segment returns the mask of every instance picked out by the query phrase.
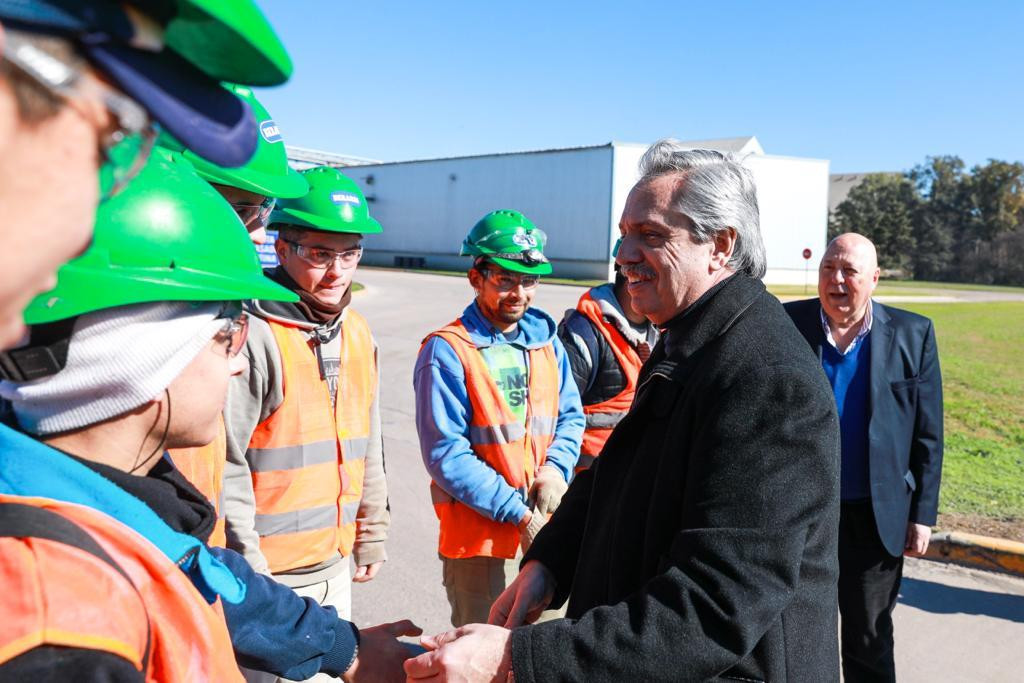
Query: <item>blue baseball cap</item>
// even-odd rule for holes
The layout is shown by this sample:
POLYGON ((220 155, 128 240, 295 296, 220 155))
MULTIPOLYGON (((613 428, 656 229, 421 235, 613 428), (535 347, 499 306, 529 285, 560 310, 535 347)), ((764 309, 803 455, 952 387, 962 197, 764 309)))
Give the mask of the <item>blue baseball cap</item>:
POLYGON ((199 156, 222 167, 238 167, 248 162, 257 148, 258 124, 248 104, 220 86, 222 78, 253 85, 274 85, 288 79, 293 65, 273 31, 251 0, 51 0, 0 0, 0 23, 12 31, 49 33, 70 40, 78 52, 122 91, 147 110, 152 119, 199 156))

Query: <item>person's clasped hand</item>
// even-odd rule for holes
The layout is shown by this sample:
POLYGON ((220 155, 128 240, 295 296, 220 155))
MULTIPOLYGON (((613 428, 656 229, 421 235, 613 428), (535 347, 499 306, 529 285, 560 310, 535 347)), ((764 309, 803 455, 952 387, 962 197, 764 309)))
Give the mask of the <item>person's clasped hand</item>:
POLYGON ((526 553, 529 549, 537 535, 547 520, 546 516, 536 512, 527 511, 519 525, 520 541, 523 553, 526 553))
POLYGON ((421 638, 421 643, 430 651, 405 661, 404 668, 409 680, 427 679, 433 681, 452 683, 505 683, 511 668, 511 630, 497 626, 478 624, 471 624, 440 634, 421 638))
POLYGON ((563 496, 567 490, 568 484, 559 470, 554 467, 546 465, 540 468, 528 494, 528 500, 533 510, 543 516, 548 516, 556 510, 563 496))
POLYGON ((350 683, 403 682, 407 679, 402 665, 411 655, 408 645, 396 639, 400 636, 418 636, 423 631, 410 620, 403 620, 398 622, 381 624, 377 626, 360 630, 359 650, 356 659, 343 675, 342 680, 350 683))

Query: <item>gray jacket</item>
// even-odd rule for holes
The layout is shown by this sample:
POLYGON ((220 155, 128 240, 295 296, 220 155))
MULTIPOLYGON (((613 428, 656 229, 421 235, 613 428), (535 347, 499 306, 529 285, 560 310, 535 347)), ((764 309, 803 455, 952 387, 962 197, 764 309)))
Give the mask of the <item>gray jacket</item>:
MULTIPOLYGON (((258 572, 269 573, 268 564, 260 549, 259 537, 255 529, 255 504, 250 466, 247 457, 248 445, 257 425, 271 415, 283 403, 284 393, 281 355, 267 320, 278 320, 299 327, 309 339, 319 339, 319 352, 324 363, 338 362, 347 308, 331 326, 320 326, 307 320, 296 306, 253 302, 250 306, 250 328, 245 350, 249 363, 248 370, 231 379, 225 412, 227 438, 227 459, 224 476, 224 510, 228 546, 243 555, 258 572)), ((357 565, 362 566, 386 560, 385 542, 390 523, 381 429, 378 392, 371 406, 369 442, 366 457, 363 493, 357 517, 357 529, 353 554, 357 565)), ((341 554, 319 565, 276 575, 281 582, 294 587, 309 585, 335 576, 343 570, 341 554)), ((379 387, 379 353, 374 342, 374 351, 377 362, 379 387)))

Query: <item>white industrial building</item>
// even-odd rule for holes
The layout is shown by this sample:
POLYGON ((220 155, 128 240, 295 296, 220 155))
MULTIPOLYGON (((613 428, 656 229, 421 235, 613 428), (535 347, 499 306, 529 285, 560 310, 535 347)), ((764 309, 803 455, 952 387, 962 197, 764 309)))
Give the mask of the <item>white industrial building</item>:
MULTIPOLYGON (((463 237, 481 216, 494 209, 505 208, 520 210, 549 235, 545 254, 552 260, 555 277, 608 279, 612 271, 611 250, 619 232, 617 226, 628 192, 638 177, 638 162, 648 145, 615 142, 599 146, 385 163, 339 157, 337 164, 363 188, 372 213, 384 227, 383 234, 366 237, 363 263, 373 265, 465 270, 469 259, 457 256, 463 237)), ((686 147, 715 149, 738 154, 755 175, 769 269, 767 282, 804 284, 807 263, 802 256, 803 249, 811 249, 815 264, 825 245, 828 204, 829 166, 825 160, 766 155, 755 137, 685 142, 686 147)), ((309 163, 312 150, 303 150, 293 158, 309 163)))

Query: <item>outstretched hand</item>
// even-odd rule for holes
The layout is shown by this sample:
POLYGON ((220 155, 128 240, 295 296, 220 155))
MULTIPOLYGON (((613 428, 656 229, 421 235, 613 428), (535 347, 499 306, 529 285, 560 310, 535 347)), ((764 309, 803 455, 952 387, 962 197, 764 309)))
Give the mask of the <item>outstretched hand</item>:
POLYGON ((404 669, 410 680, 428 679, 432 681, 452 683, 504 683, 511 668, 511 630, 489 625, 471 624, 442 634, 420 638, 421 642, 429 651, 405 662, 404 669))
POLYGON ((512 628, 528 623, 534 623, 553 600, 556 584, 555 579, 549 570, 539 562, 535 560, 528 562, 517 576, 492 605, 487 623, 508 628, 512 628))
POLYGON ((357 658, 341 678, 349 683, 372 682, 405 682, 403 664, 410 655, 410 649, 396 638, 403 636, 416 636, 422 634, 422 630, 409 620, 403 620, 396 622, 383 624, 373 627, 360 630, 360 644, 357 658))

